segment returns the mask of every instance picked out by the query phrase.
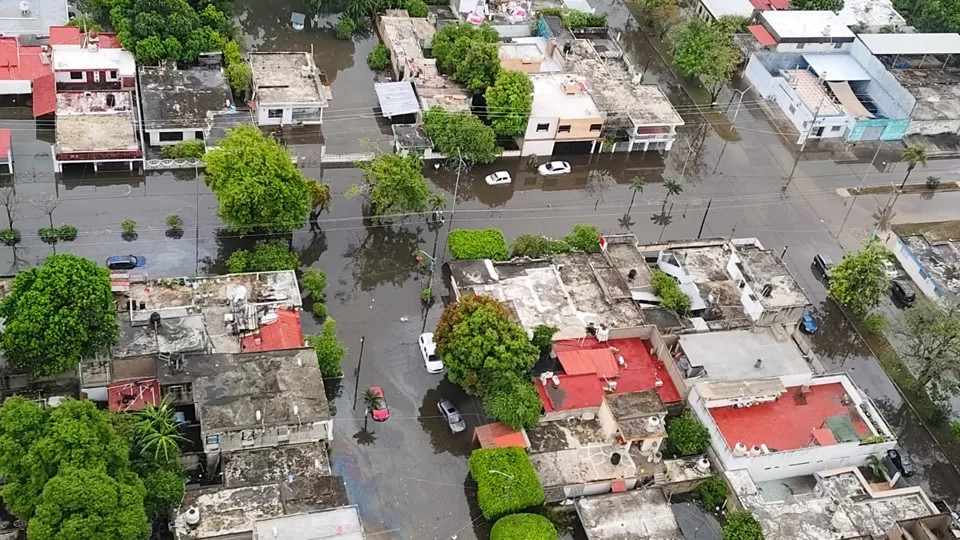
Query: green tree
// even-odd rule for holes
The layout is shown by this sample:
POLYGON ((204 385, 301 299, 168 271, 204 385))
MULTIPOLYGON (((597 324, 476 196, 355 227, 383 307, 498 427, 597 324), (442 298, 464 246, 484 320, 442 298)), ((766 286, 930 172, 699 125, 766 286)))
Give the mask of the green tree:
POLYGON ((918 298, 916 305, 905 310, 893 329, 894 333, 900 338, 902 345, 899 349, 906 362, 917 375, 918 382, 924 386, 933 381, 948 383, 960 376, 960 303, 952 300, 943 302, 941 306, 925 298, 918 298))
POLYGON ((474 94, 482 94, 489 87, 493 85, 501 70, 499 55, 499 48, 493 44, 480 42, 473 42, 466 50, 465 55, 452 75, 453 79, 465 85, 468 91, 474 94))
POLYGON ((664 200, 664 207, 670 196, 674 195, 678 195, 683 192, 683 187, 678 181, 667 179, 663 183, 666 193, 664 200))
POLYGON ((183 141, 173 145, 169 145, 161 147, 161 153, 163 158, 170 159, 198 159, 203 157, 206 151, 204 141, 200 139, 190 139, 192 140, 183 141))
POLYGON ((490 540, 558 540, 558 535, 556 529, 549 519, 537 514, 519 513, 505 516, 497 520, 491 530, 490 540))
POLYGON ((382 43, 378 42, 372 51, 368 55, 366 59, 368 65, 371 69, 378 70, 386 69, 391 66, 391 62, 389 49, 382 43))
POLYGON ((678 455, 684 456, 700 454, 706 450, 710 443, 710 432, 697 419, 687 412, 666 422, 667 442, 670 448, 675 450, 678 455))
POLYGON ((217 147, 206 153, 204 160, 206 164, 204 179, 207 186, 216 194, 219 205, 218 216, 234 229, 245 231, 254 229, 282 232, 288 232, 301 227, 312 205, 310 185, 312 181, 304 178, 301 172, 292 161, 290 154, 278 141, 267 137, 256 127, 251 125, 242 125, 227 131, 226 136, 217 147))
POLYGON ((372 388, 368 388, 365 392, 363 396, 363 400, 366 407, 368 411, 372 411, 378 408, 382 402, 382 397, 378 394, 373 392, 372 388))
POLYGON ((749 510, 741 510, 728 513, 726 516, 726 522, 723 527, 722 532, 722 536, 723 540, 765 540, 761 526, 749 510))
POLYGON ((13 281, 10 294, 0 302, 0 314, 5 324, 0 340, 7 365, 18 371, 37 377, 56 375, 74 369, 81 359, 95 356, 114 342, 118 335, 109 271, 90 260, 70 254, 49 256, 42 267, 35 267, 17 274, 13 281))
POLYGON ((563 240, 555 240, 541 235, 525 234, 516 237, 510 245, 510 257, 521 257, 540 258, 555 254, 568 252, 572 250, 571 246, 563 240))
POLYGON ((490 415, 513 429, 528 428, 535 426, 538 422, 542 412, 543 406, 536 388, 527 375, 517 376, 509 373, 490 385, 491 387, 485 394, 483 398, 483 405, 486 412, 490 415))
POLYGON ((544 500, 544 492, 531 462, 524 449, 517 447, 508 448, 478 449, 472 452, 469 461, 470 475, 477 484, 477 500, 484 517, 490 520, 542 504, 544 500))
POLYGON ((496 386, 499 378, 510 375, 525 377, 539 356, 537 349, 530 341, 522 327, 512 320, 509 312, 503 304, 489 296, 465 295, 458 301, 447 306, 442 314, 435 332, 438 356, 443 359, 450 381, 480 396, 496 386))
POLYGON ((502 232, 498 229, 473 230, 469 229, 457 229, 449 233, 447 240, 447 245, 453 259, 458 260, 489 259, 498 261, 507 260, 507 248, 505 239, 502 232))
POLYGON ((698 18, 693 18, 687 23, 674 27, 673 35, 671 39, 674 62, 684 75, 702 78, 704 84, 710 93, 711 101, 715 100, 720 91, 731 79, 740 61, 740 54, 733 44, 732 40, 713 23, 706 22, 698 18))
POLYGON ((638 192, 642 193, 646 185, 646 183, 644 179, 638 176, 632 179, 630 187, 631 187, 632 193, 630 204, 627 213, 629 214, 634 204, 635 198, 638 192))
POLYGON ((299 266, 299 258, 296 252, 292 251, 283 240, 263 240, 257 242, 253 251, 243 250, 238 250, 231 254, 227 261, 227 266, 230 273, 259 272, 264 272, 288 270, 296 270, 299 266))
POLYGON ((72 26, 80 28, 82 32, 87 32, 94 30, 101 33, 103 30, 102 26, 95 21, 92 17, 88 16, 73 17, 67 22, 67 26, 72 26))
POLYGON ((146 492, 144 500, 144 506, 147 516, 152 521, 168 515, 170 511, 178 506, 182 500, 185 492, 185 480, 183 475, 179 470, 163 469, 156 469, 144 475, 142 479, 146 492))
POLYGON ((590 253, 599 253, 601 249, 600 244, 600 239, 602 236, 598 227, 586 224, 576 224, 573 228, 572 232, 564 237, 563 241, 574 250, 590 253))
POLYGON ((487 113, 496 134, 501 136, 512 137, 524 135, 530 115, 533 97, 533 86, 528 76, 522 72, 503 70, 496 78, 496 82, 486 90, 487 113))
POLYGON ((325 210, 329 210, 331 203, 331 195, 329 185, 323 184, 319 182, 313 181, 309 183, 312 203, 312 207, 314 211, 321 212, 325 210))
POLYGON ((406 0, 404 3, 404 7, 410 16, 418 18, 427 17, 429 11, 426 3, 422 0, 406 0))
POLYGON ((175 411, 169 400, 164 399, 156 408, 152 403, 147 403, 145 409, 137 413, 138 420, 136 430, 141 454, 150 457, 156 464, 167 464, 178 458, 181 452, 181 444, 188 440, 180 433, 179 424, 174 417, 175 411))
POLYGON ((654 269, 652 273, 652 284, 661 300, 661 305, 666 308, 673 310, 680 314, 684 314, 688 313, 691 307, 691 298, 684 292, 683 292, 675 278, 658 269, 654 269))
POLYGON ((336 329, 336 322, 331 317, 326 317, 322 327, 322 333, 318 335, 311 335, 305 336, 305 340, 309 346, 313 347, 317 354, 320 370, 324 377, 337 377, 342 375, 341 361, 347 351, 337 336, 336 329))
POLYGON ((154 35, 147 38, 136 43, 135 50, 136 58, 138 62, 146 64, 155 64, 160 60, 166 58, 166 51, 164 44, 158 36, 154 35))
POLYGON ((548 352, 551 348, 553 344, 553 337, 559 330, 557 327, 541 324, 534 327, 533 337, 531 338, 531 342, 542 354, 548 352))
POLYGON ((227 66, 225 73, 232 91, 236 94, 242 95, 251 89, 252 81, 252 69, 246 64, 241 62, 239 63, 233 63, 227 66))
POLYGON ((150 527, 144 507, 145 489, 141 480, 129 470, 113 477, 103 470, 83 469, 67 469, 54 477, 45 485, 33 518, 28 521, 27 534, 31 540, 88 540, 93 538, 107 540, 145 540, 150 534, 150 527))
POLYGON ((325 274, 321 269, 310 268, 303 273, 302 282, 305 288, 310 294, 314 301, 320 302, 324 302, 324 293, 327 283, 327 279, 325 274))
POLYGON ((497 43, 502 39, 493 27, 485 23, 479 26, 463 23, 447 24, 434 35, 432 42, 432 53, 437 62, 438 69, 443 73, 453 75, 459 65, 466 57, 467 51, 473 42, 488 43, 497 43))
POLYGON ((843 8, 844 4, 844 0, 797 0, 791 2, 790 9, 804 11, 832 11, 836 13, 840 12, 843 8))
POLYGON ((436 149, 450 160, 461 160, 466 163, 492 163, 503 150, 496 145, 496 136, 493 128, 484 124, 478 117, 469 113, 454 113, 435 107, 424 113, 424 129, 436 149))
POLYGON ((357 29, 357 25, 356 20, 348 16, 341 15, 334 27, 336 37, 343 40, 350 40, 357 29))
POLYGON ((842 261, 832 268, 829 283, 829 294, 839 303, 848 307, 859 315, 863 315, 871 308, 879 304, 882 297, 888 293, 890 284, 883 264, 889 255, 880 242, 872 239, 860 252, 845 254, 842 261))
POLYGON ((717 513, 721 513, 725 507, 728 496, 729 487, 723 477, 719 474, 710 478, 698 486, 698 493, 705 509, 710 512, 717 513))
POLYGON ((376 218, 393 217, 398 213, 401 220, 407 214, 425 212, 428 208, 432 194, 422 174, 422 161, 419 156, 412 153, 406 156, 382 153, 369 162, 360 164, 364 172, 363 181, 351 187, 346 194, 347 199, 362 195, 369 204, 371 213, 376 218))

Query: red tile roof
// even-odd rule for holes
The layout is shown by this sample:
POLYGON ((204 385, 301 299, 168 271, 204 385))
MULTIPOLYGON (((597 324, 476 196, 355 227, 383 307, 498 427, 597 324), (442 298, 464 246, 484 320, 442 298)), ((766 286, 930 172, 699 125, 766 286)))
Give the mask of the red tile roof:
POLYGON ((768 448, 783 451, 799 449, 809 446, 816 436, 824 445, 830 440, 817 434, 818 430, 826 428, 825 421, 831 416, 845 416, 849 418, 858 434, 862 437, 870 435, 869 429, 851 404, 844 404, 844 398, 848 395, 840 382, 821 385, 811 385, 809 393, 799 394, 800 387, 787 388, 787 392, 776 401, 752 406, 747 408, 723 407, 708 409, 730 448, 741 442, 749 448, 766 444, 768 448))
POLYGON ((299 312, 291 310, 277 310, 277 318, 275 322, 260 326, 259 333, 254 335, 246 336, 241 339, 241 352, 257 352, 290 349, 303 347, 304 341, 299 312))
POLYGON ((763 25, 755 25, 747 27, 747 30, 754 36, 761 45, 768 46, 776 45, 777 41, 763 25))
POLYGON ((584 350, 575 348, 575 344, 557 344, 554 349, 563 368, 564 373, 572 376, 576 375, 593 374, 601 378, 612 378, 618 376, 618 367, 617 362, 609 348, 605 349, 584 350))
POLYGON ((45 65, 41 60, 41 48, 37 46, 22 47, 18 46, 17 39, 12 37, 0 37, 0 80, 33 80, 41 76, 52 72, 52 68, 49 62, 45 65))
POLYGON ((80 45, 81 33, 80 28, 73 26, 50 26, 50 45, 80 45))
MULTIPOLYGON (((681 397, 664 366, 654 357, 649 354, 651 344, 636 338, 611 340, 601 343, 592 337, 587 337, 581 344, 579 340, 562 340, 554 342, 554 347, 560 358, 561 353, 573 350, 595 350, 609 352, 610 347, 617 347, 627 363, 625 367, 616 366, 616 375, 607 378, 617 383, 616 393, 656 389, 664 403, 672 403, 681 401, 681 397), (663 384, 659 387, 655 386, 658 380, 663 384)), ((606 381, 595 372, 577 375, 559 374, 560 386, 555 388, 549 379, 545 388, 538 378, 535 382, 546 411, 571 410, 600 406, 605 392, 606 381)))
POLYGON ((116 33, 100 33, 100 48, 111 49, 115 48, 119 49, 123 47, 120 42, 116 33))
POLYGON ((482 448, 494 448, 517 447, 525 448, 529 446, 527 439, 523 432, 514 430, 499 422, 492 423, 477 427, 474 432, 474 439, 479 441, 482 448))
POLYGON ((53 72, 33 79, 33 114, 35 118, 47 114, 55 112, 57 107, 56 87, 55 76, 53 72))
POLYGON ((118 412, 137 411, 145 409, 148 402, 155 407, 160 403, 159 383, 155 378, 145 380, 133 380, 114 383, 108 386, 108 407, 111 412, 118 412))
POLYGON ((789 9, 790 5, 790 0, 750 0, 750 2, 754 7, 760 11, 783 10, 789 9))
POLYGON ((11 148, 11 133, 10 129, 0 129, 0 162, 8 162, 9 152, 11 148))

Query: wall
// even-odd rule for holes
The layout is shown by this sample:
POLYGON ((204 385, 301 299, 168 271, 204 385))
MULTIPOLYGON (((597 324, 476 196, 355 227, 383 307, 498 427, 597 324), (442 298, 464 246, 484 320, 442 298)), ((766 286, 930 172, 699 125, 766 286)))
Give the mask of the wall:
POLYGON ((83 77, 80 79, 72 79, 71 74, 77 71, 55 71, 55 82, 63 84, 79 84, 94 83, 119 82, 120 80, 116 70, 94 70, 90 71, 79 71, 83 77), (100 74, 94 77, 94 73, 100 74))
POLYGON ((524 61, 523 59, 515 58, 500 58, 500 66, 505 70, 519 71, 525 73, 539 73, 540 71, 542 62, 540 60, 532 61, 524 61))
POLYGON ((905 135, 910 122, 908 119, 900 119, 896 120, 884 119, 869 119, 867 120, 859 120, 855 122, 849 133, 848 140, 855 141, 863 140, 865 130, 878 126, 882 126, 884 128, 879 140, 884 141, 897 141, 902 139, 905 135))
POLYGON ((960 119, 955 120, 911 120, 909 125, 906 131, 906 135, 918 134, 927 135, 933 135, 945 133, 950 133, 955 134, 960 133, 960 119))
POLYGON ((528 126, 524 135, 524 141, 539 140, 554 140, 556 137, 559 118, 553 117, 531 117, 528 122, 528 126), (548 130, 538 132, 537 129, 538 124, 548 124, 548 130))
POLYGON ((562 118, 558 120, 558 127, 556 137, 556 141, 571 140, 582 140, 599 139, 601 135, 603 119, 599 117, 595 118, 577 119, 568 120, 562 118), (560 132, 559 126, 570 126, 570 132, 560 132), (590 130, 591 125, 597 125, 601 125, 601 129, 594 131, 590 130))
POLYGON ((737 263, 741 262, 737 254, 732 254, 727 264, 726 269, 732 280, 737 282, 741 296, 741 302, 747 314, 755 321, 759 320, 764 310, 758 295, 746 281, 737 266, 737 263))
POLYGON ((11 95, 32 94, 32 82, 28 80, 17 81, 19 80, 2 80, 0 83, 0 95, 11 95))
POLYGON ((175 129, 146 130, 149 141, 149 146, 159 146, 174 145, 182 141, 162 141, 161 142, 159 134, 162 132, 167 133, 179 132, 183 134, 183 141, 189 140, 193 140, 198 131, 202 132, 202 128, 192 128, 183 130, 175 129))
POLYGON ((944 291, 915 256, 912 253, 907 245, 903 243, 897 235, 891 233, 886 241, 886 246, 895 256, 905 271, 922 293, 932 300, 939 302, 944 295, 944 291))
POLYGON ((850 50, 852 46, 852 42, 838 43, 825 42, 823 43, 778 43, 775 50, 782 53, 799 53, 803 54, 818 53, 833 53, 844 52, 850 50))
POLYGON ((882 99, 883 104, 876 104, 887 118, 896 119, 909 118, 917 101, 910 92, 899 83, 894 76, 858 39, 851 48, 850 54, 873 79, 872 84, 876 84, 878 88, 881 88, 887 97, 882 99))
POLYGON ((257 119, 258 125, 289 125, 293 123, 292 115, 293 107, 289 106, 267 106, 258 106, 258 115, 257 119), (269 111, 274 109, 280 109, 284 112, 281 118, 269 118, 269 111))
MULTIPOLYGON (((260 448, 274 447, 286 444, 296 444, 332 440, 332 421, 319 421, 299 426, 295 425, 287 426, 269 426, 262 430, 258 428, 220 432, 219 450, 213 445, 205 444, 204 451, 208 453, 227 452, 260 448), (247 445, 243 444, 242 436, 243 432, 253 433, 253 443, 247 445), (285 431, 289 428, 289 440, 285 442, 279 442, 278 434, 285 431)), ((201 435, 202 440, 206 442, 208 435, 215 435, 219 433, 202 430, 201 435)))
POLYGON ((603 429, 606 436, 610 437, 618 432, 617 423, 605 399, 601 404, 597 417, 597 418, 603 429))
POLYGON ((546 140, 525 140, 522 148, 521 155, 524 156, 534 155, 541 156, 549 156, 553 154, 555 140, 551 139, 546 140))

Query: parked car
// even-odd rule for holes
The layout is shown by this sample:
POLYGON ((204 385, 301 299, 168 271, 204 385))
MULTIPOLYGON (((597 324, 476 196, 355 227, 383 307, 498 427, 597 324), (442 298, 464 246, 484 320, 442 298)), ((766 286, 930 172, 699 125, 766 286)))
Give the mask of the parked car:
POLYGON ((915 293, 909 283, 903 280, 893 280, 891 283, 891 291, 894 298, 896 300, 906 307, 910 307, 914 305, 916 300, 915 293))
POLYGON ((372 416, 375 421, 386 421, 389 417, 389 412, 382 387, 371 387, 370 390, 373 394, 379 396, 379 399, 376 405, 372 408, 371 413, 372 416))
POLYGON ((455 406, 448 400, 440 400, 437 405, 440 412, 452 433, 460 433, 466 429, 465 421, 455 406))
POLYGON ((822 278, 828 278, 835 264, 829 256, 818 254, 814 257, 812 264, 815 270, 819 272, 822 278))
POLYGON ((539 166, 538 170, 540 174, 548 176, 565 174, 571 172, 571 167, 568 162, 560 161, 553 161, 539 166))
POLYGON ((816 332, 818 328, 817 322, 808 308, 803 311, 802 317, 801 326, 802 331, 808 334, 812 334, 816 332))
POLYGON ((511 183, 512 179, 509 173, 505 171, 499 171, 485 177, 485 181, 487 185, 495 186, 496 185, 506 185, 511 183))
POLYGON ((420 350, 428 373, 436 374, 442 372, 444 368, 442 361, 435 355, 436 347, 433 333, 425 333, 420 336, 419 341, 420 350))
POLYGON ((888 260, 884 260, 883 263, 884 271, 887 277, 891 279, 895 279, 899 276, 899 272, 895 264, 888 260))
POLYGON ((146 263, 146 258, 141 256, 129 255, 121 255, 119 256, 112 256, 106 259, 106 267, 111 270, 129 270, 144 266, 146 263))
POLYGON ((895 448, 887 451, 887 456, 898 472, 905 477, 913 476, 916 472, 916 466, 909 454, 902 450, 895 448))

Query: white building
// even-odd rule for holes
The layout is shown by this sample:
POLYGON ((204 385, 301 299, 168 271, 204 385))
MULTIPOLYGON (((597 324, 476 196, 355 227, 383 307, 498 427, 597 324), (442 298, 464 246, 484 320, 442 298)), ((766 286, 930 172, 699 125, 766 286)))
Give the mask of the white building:
POLYGON ((304 52, 280 52, 278 53, 251 53, 249 59, 253 76, 253 99, 256 104, 256 118, 259 125, 323 124, 323 109, 328 106, 329 88, 325 87, 311 55, 304 52))
POLYGON ((51 59, 57 85, 60 90, 105 89, 134 90, 136 85, 136 64, 132 53, 123 49, 116 35, 100 33, 93 31, 83 35, 78 27, 69 26, 51 28, 51 59))
POLYGON ((531 113, 521 149, 521 155, 550 156, 557 150, 581 149, 582 153, 593 153, 601 136, 604 120, 603 115, 588 91, 589 83, 579 76, 554 74, 529 75, 534 91, 531 113))
POLYGON ((714 21, 719 19, 724 16, 733 16, 752 17, 755 10, 754 5, 748 0, 700 0, 696 8, 696 12, 697 16, 706 21, 714 21))
POLYGON ((906 22, 904 18, 893 6, 892 0, 844 0, 843 9, 837 14, 845 26, 852 27, 859 27, 861 31, 871 33, 889 30, 896 31, 905 26, 906 22))
POLYGON ((855 34, 847 28, 836 14, 830 11, 766 11, 759 14, 758 21, 776 41, 776 52, 802 52, 807 53, 848 51, 856 39, 855 34))
POLYGON ((0 3, 0 35, 7 36, 29 35, 36 36, 49 36, 49 29, 54 26, 65 25, 69 19, 67 0, 8 0, 0 3))

